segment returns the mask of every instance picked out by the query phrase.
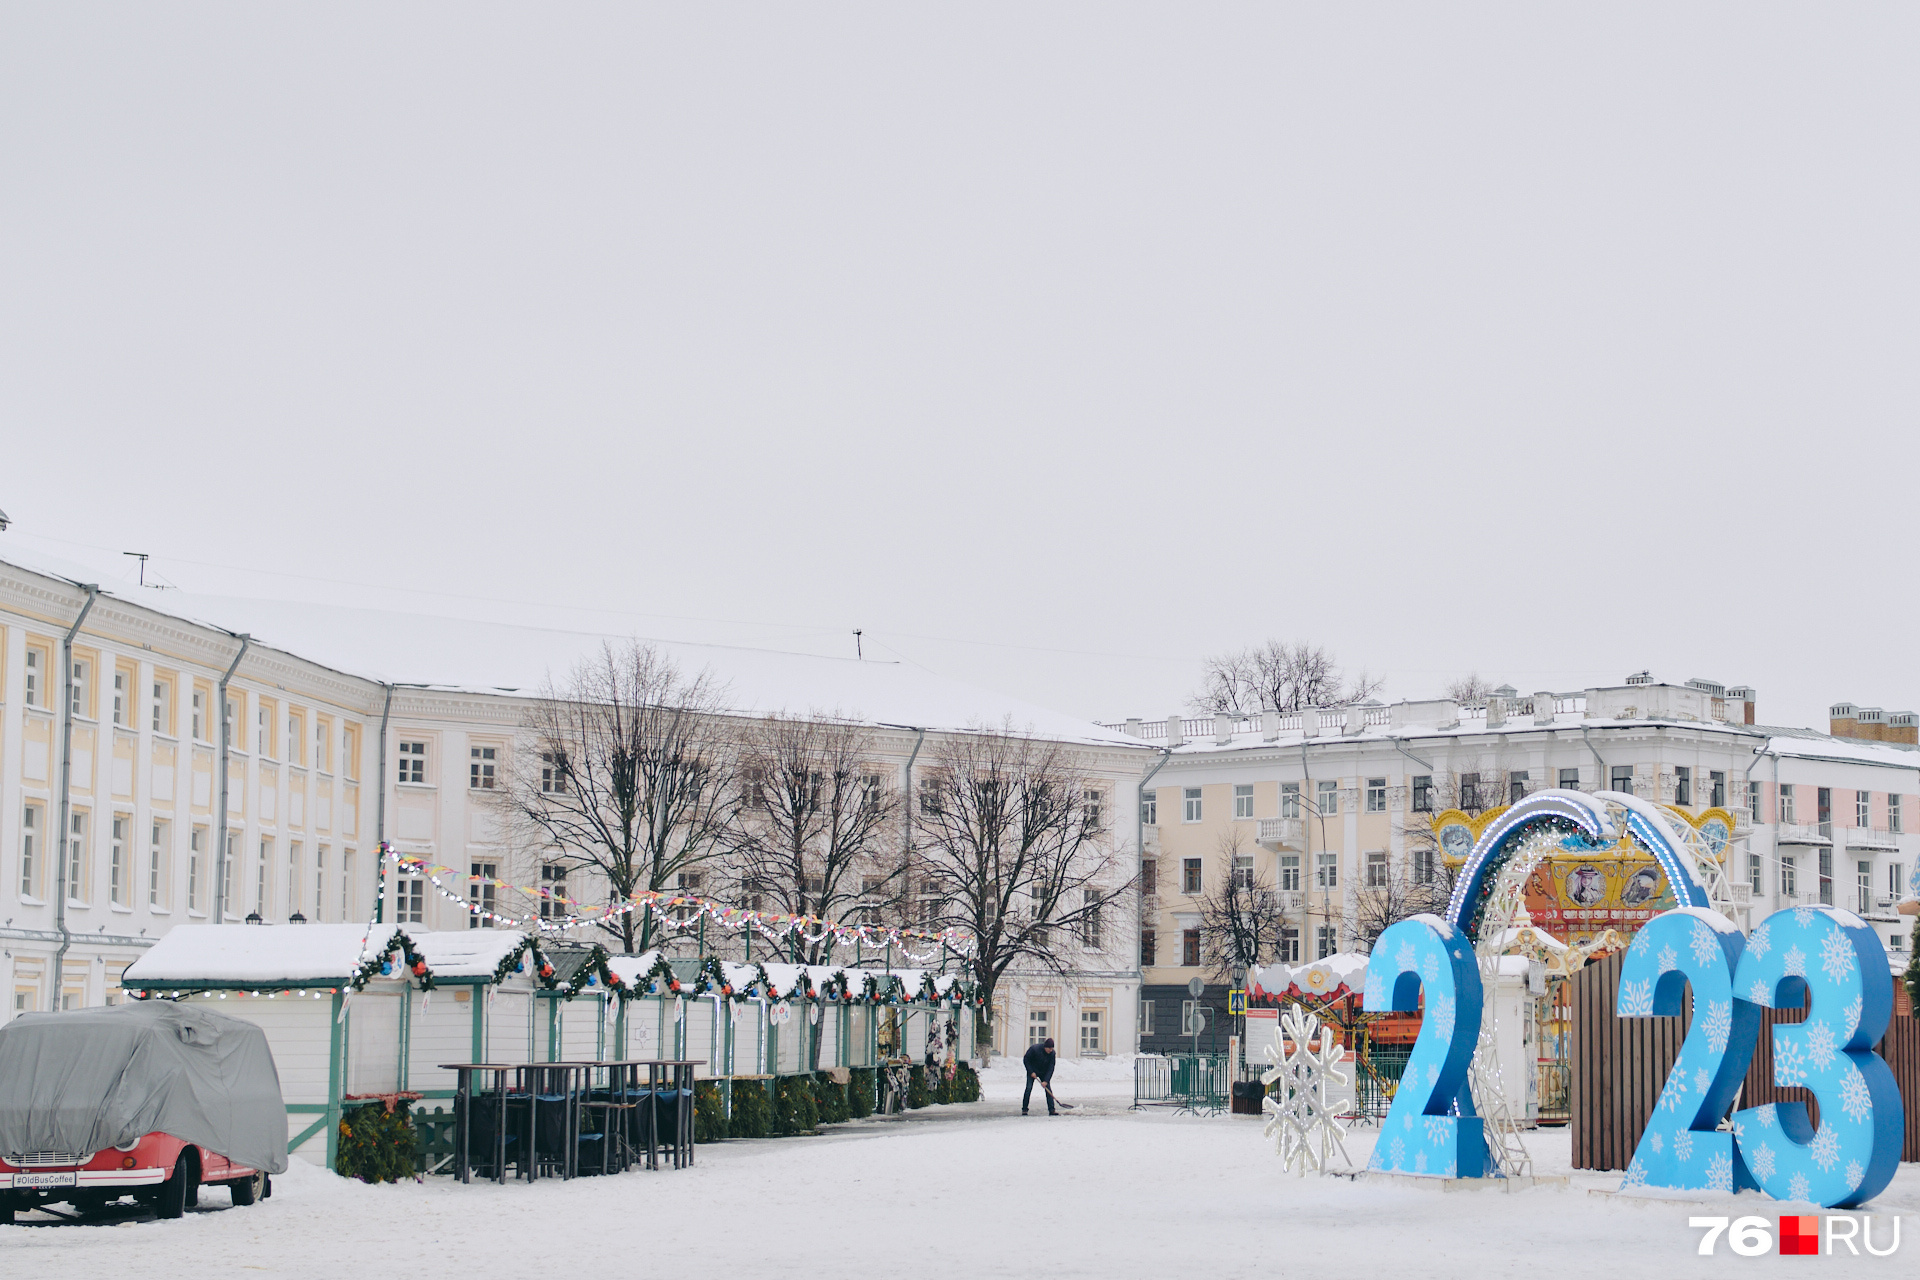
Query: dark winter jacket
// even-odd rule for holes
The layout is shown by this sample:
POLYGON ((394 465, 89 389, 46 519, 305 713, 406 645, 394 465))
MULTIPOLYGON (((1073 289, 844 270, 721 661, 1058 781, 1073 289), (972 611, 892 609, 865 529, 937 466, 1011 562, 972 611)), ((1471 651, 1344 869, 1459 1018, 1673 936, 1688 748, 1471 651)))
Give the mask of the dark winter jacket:
POLYGON ((1023 1065, 1028 1072, 1043 1081, 1050 1081, 1057 1059, 1055 1054, 1037 1044, 1028 1049, 1023 1059, 1023 1065))

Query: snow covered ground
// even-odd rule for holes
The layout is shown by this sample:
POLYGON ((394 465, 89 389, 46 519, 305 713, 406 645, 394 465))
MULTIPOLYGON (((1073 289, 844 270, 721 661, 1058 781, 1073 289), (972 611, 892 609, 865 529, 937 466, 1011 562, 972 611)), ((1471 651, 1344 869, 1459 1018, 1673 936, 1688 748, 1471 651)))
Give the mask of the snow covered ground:
MULTIPOLYGON (((202 1210, 180 1221, 0 1228, 0 1274, 24 1277, 221 1277, 254 1272, 293 1277, 457 1277, 461 1280, 562 1271, 689 1278, 820 1277, 885 1274, 1077 1277, 1296 1276, 1315 1266, 1337 1273, 1417 1277, 1689 1275, 1779 1264, 1695 1253, 1702 1232, 1686 1226, 1690 1213, 1777 1215, 1797 1209, 1751 1195, 1704 1204, 1627 1201, 1588 1194, 1617 1186, 1617 1175, 1574 1174, 1568 1187, 1505 1195, 1284 1177, 1254 1118, 1128 1113, 1127 1062, 1061 1065, 1056 1092, 1081 1106, 1060 1118, 1017 1115, 1020 1072, 1003 1065, 985 1074, 987 1101, 840 1126, 820 1137, 701 1146, 695 1169, 501 1187, 436 1180, 370 1188, 297 1163, 263 1205, 231 1210, 224 1191, 206 1191, 202 1210)), ((1873 1209, 1920 1232, 1920 1166, 1907 1165, 1873 1209)), ((1825 1272, 1904 1274, 1920 1245, 1904 1238, 1894 1258, 1829 1258, 1812 1265, 1825 1272)), ((1531 1142, 1541 1173, 1571 1173, 1565 1131, 1541 1131, 1531 1142)), ((1347 1146, 1357 1163, 1370 1151, 1371 1131, 1358 1131, 1347 1146)))

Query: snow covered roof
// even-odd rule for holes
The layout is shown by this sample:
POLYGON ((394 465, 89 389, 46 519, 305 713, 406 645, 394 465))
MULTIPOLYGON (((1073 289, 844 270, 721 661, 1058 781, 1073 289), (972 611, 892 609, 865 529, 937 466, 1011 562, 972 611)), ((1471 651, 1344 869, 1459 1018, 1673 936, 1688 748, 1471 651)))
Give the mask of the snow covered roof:
MULTIPOLYGON (((379 931, 367 923, 317 924, 300 925, 188 925, 172 928, 124 971, 122 986, 135 989, 147 984, 191 982, 212 985, 293 985, 337 986, 347 984, 366 956, 370 931, 379 931)), ((392 937, 388 930, 379 941, 392 937)))
POLYGON ((525 932, 505 929, 468 929, 452 931, 407 931, 409 937, 437 980, 468 978, 491 978, 505 959, 523 946, 528 936, 525 932))
POLYGON ((1920 770, 1920 747, 1904 744, 1846 738, 1811 730, 1767 726, 1762 730, 1769 735, 1764 750, 1786 757, 1897 767, 1920 770))

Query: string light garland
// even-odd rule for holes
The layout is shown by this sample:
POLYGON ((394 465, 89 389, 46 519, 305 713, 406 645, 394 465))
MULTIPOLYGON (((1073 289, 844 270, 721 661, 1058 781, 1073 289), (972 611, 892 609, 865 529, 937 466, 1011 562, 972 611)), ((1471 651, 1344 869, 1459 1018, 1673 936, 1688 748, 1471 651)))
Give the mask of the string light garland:
POLYGON ((770 942, 783 944, 791 938, 811 946, 831 938, 841 945, 899 949, 904 959, 916 964, 926 963, 947 952, 970 959, 976 950, 972 937, 955 928, 933 932, 887 926, 837 923, 812 916, 763 912, 727 906, 690 894, 637 889, 628 899, 587 914, 573 912, 558 920, 536 917, 520 918, 486 907, 449 887, 441 877, 512 891, 572 908, 581 905, 546 887, 517 885, 491 877, 462 875, 456 870, 395 849, 384 842, 376 852, 394 862, 397 872, 425 877, 443 899, 459 905, 471 915, 492 924, 550 934, 565 933, 584 926, 598 926, 638 910, 649 911, 657 925, 676 935, 694 931, 706 919, 727 930, 750 928, 770 942), (912 943, 936 944, 916 953, 912 943))

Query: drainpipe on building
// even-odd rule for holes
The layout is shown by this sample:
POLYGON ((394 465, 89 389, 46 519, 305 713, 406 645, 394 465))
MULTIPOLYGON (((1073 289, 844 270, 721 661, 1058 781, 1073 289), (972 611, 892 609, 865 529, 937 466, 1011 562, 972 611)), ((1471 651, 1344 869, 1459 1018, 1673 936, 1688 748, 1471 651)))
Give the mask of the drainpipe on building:
POLYGON ((229 714, 228 694, 230 681, 250 647, 251 637, 244 633, 235 633, 241 646, 217 686, 216 703, 221 722, 217 823, 213 854, 213 924, 224 924, 226 912, 225 887, 227 880, 227 851, 229 831, 230 757, 233 716, 229 714))
POLYGON ((1426 768, 1431 772, 1436 767, 1414 755, 1403 746, 1403 739, 1396 737, 1389 737, 1396 750, 1403 755, 1426 768))
MULTIPOLYGON (((1136 844, 1137 856, 1144 857, 1144 793, 1148 785, 1169 760, 1172 748, 1161 748, 1162 754, 1151 770, 1144 775, 1136 790, 1136 844)), ((1140 964, 1140 935, 1144 928, 1142 913, 1136 911, 1136 944, 1134 949, 1135 963, 1133 974, 1136 980, 1136 1003, 1140 999, 1139 990, 1144 984, 1144 971, 1140 964)), ((1139 1017, 1136 1009, 1136 1053, 1138 1050, 1138 1035, 1139 1017)))
POLYGON ((53 959, 50 997, 55 1011, 61 1008, 64 958, 70 948, 72 936, 66 925, 66 908, 70 890, 66 880, 69 866, 71 759, 73 692, 72 643, 98 597, 99 589, 96 584, 79 584, 87 599, 62 641, 60 670, 63 678, 59 686, 61 699, 61 792, 55 849, 58 862, 56 881, 56 927, 61 940, 53 959))
POLYGON ((1608 766, 1592 743, 1589 734, 1587 726, 1583 722, 1581 729, 1583 739, 1598 765, 1600 772, 1595 791, 1605 790, 1610 788, 1610 779, 1607 772, 1608 766))
POLYGON ((380 726, 378 765, 380 780, 377 792, 376 849, 376 891, 373 923, 383 923, 387 890, 385 817, 388 780, 387 763, 389 717, 394 685, 387 682, 380 726))

